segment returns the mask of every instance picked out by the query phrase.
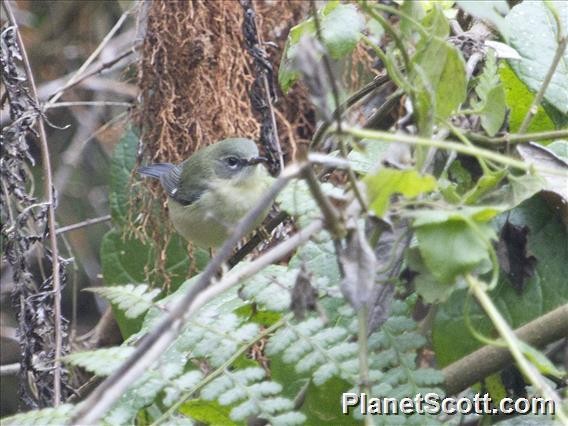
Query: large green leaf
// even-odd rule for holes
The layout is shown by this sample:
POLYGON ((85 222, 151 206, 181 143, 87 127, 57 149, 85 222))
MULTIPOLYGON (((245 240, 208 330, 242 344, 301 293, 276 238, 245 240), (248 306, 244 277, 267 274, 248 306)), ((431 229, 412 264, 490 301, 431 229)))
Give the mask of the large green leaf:
POLYGON ((131 173, 135 166, 137 153, 138 137, 131 127, 128 127, 122 137, 113 154, 111 165, 110 187, 109 200, 113 223, 123 225, 127 220, 131 196, 131 173))
MULTIPOLYGON (((504 64, 500 70, 500 76, 505 92, 506 104, 510 110, 509 119, 510 131, 515 132, 519 129, 522 122, 531 105, 534 95, 518 77, 508 64, 504 64)), ((534 131, 532 132, 551 130, 555 128, 554 124, 541 105, 538 109, 527 131, 534 131)))
MULTIPOLYGON (((535 272, 527 281, 521 292, 514 288, 505 276, 501 277, 497 288, 489 294, 501 313, 513 328, 517 328, 530 321, 568 302, 568 244, 568 231, 554 207, 548 205, 538 194, 516 208, 498 217, 495 221, 496 225, 503 222, 508 218, 510 222, 518 226, 529 226, 528 250, 537 260, 535 272)), ((476 349, 483 344, 470 334, 464 320, 464 303, 467 296, 467 290, 458 290, 438 309, 433 328, 433 341, 438 361, 442 365, 447 365, 476 349)), ((471 322, 477 330, 491 337, 495 337, 490 320, 486 317, 477 304, 471 303, 471 322)))
POLYGON ((493 217, 498 210, 492 208, 471 208, 458 211, 416 211, 411 215, 416 218, 412 224, 416 230, 416 235, 421 256, 430 272, 442 286, 454 283, 458 277, 484 267, 489 263, 489 245, 491 240, 495 238, 493 230, 488 226, 487 221, 493 217))
MULTIPOLYGON (((511 46, 516 49, 522 58, 521 60, 511 60, 510 63, 515 72, 527 85, 533 92, 537 92, 540 88, 548 71, 558 47, 557 33, 558 29, 552 14, 544 2, 527 1, 516 5, 506 17, 508 41, 511 46)), ((564 114, 568 114, 568 50, 565 50, 556 70, 545 93, 544 98, 559 111, 564 114)), ((552 7, 556 8, 565 34, 568 27, 568 2, 550 2, 552 7)))
POLYGON ((430 192, 436 189, 437 185, 436 179, 430 175, 421 176, 416 170, 404 170, 404 171, 386 168, 382 168, 377 174, 367 176, 364 180, 367 190, 370 206, 377 216, 382 216, 386 210, 391 196, 398 193, 403 195, 408 198, 413 198, 423 193, 430 192))
MULTIPOLYGON (((155 248, 150 244, 131 238, 122 237, 118 230, 111 230, 104 237, 100 249, 103 277, 106 285, 114 285, 137 284, 147 282, 148 271, 154 269, 157 255, 155 248)), ((190 271, 190 262, 187 252, 187 245, 179 236, 173 235, 166 249, 166 258, 165 269, 170 281, 170 290, 175 290, 187 278, 190 271)), ((127 319, 118 308, 115 312, 123 336, 127 336, 139 330, 142 320, 127 319)), ((207 262, 207 254, 200 250, 194 257, 195 270, 201 270, 207 262)), ((150 274, 151 283, 160 289, 164 284, 164 276, 156 272, 156 274, 150 274)))
MULTIPOLYGON (((365 25, 365 20, 354 4, 341 4, 337 1, 330 1, 318 12, 321 25, 322 39, 332 58, 339 59, 350 53, 356 45, 360 38, 365 25)), ((298 45, 302 37, 306 35, 313 35, 317 32, 313 18, 309 18, 291 29, 287 40, 279 69, 278 81, 285 94, 299 78, 299 74, 295 68, 294 62, 298 45)))

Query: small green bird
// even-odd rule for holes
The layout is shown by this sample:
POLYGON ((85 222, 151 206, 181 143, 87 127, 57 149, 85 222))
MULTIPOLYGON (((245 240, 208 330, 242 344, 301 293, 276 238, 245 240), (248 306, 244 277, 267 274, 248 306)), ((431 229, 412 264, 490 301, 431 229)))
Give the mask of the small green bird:
MULTIPOLYGON (((252 140, 244 138, 230 138, 215 143, 199 150, 181 164, 159 163, 142 167, 137 170, 141 175, 159 179, 168 196, 169 215, 177 232, 189 241, 202 248, 218 247, 228 238, 234 227, 246 213, 254 207, 262 195, 270 186, 273 180, 261 163, 267 161, 265 157, 260 157, 257 146, 252 140)), ((260 225, 268 213, 268 208, 247 232, 251 231, 260 225)))

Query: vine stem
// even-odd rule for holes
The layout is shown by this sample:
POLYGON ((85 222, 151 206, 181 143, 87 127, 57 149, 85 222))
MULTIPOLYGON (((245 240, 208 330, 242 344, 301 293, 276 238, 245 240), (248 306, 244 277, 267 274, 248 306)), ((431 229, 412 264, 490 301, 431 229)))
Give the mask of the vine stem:
POLYGON ((568 138, 568 129, 557 130, 522 134, 509 134, 502 136, 493 138, 478 134, 472 133, 466 133, 467 138, 473 141, 489 144, 499 144, 522 143, 544 140, 568 138))
POLYGON ((510 352, 520 370, 542 396, 554 402, 557 408, 556 414, 558 418, 563 424, 568 425, 568 416, 564 411, 562 405, 562 401, 558 394, 549 386, 533 364, 529 362, 520 349, 518 338, 498 310, 489 296, 486 291, 487 285, 473 276, 468 274, 465 278, 470 289, 492 322, 500 336, 504 339, 510 352))
POLYGON ((557 39, 558 45, 555 54, 543 81, 532 103, 523 120, 518 132, 522 134, 526 132, 538 110, 538 108, 551 81, 558 65, 562 59, 568 43, 568 38, 563 30, 562 24, 553 5, 550 5, 548 1, 544 3, 550 10, 554 18, 557 25, 557 39))
POLYGON ((451 141, 443 141, 397 133, 397 134, 375 130, 364 129, 353 127, 348 127, 344 126, 343 131, 361 139, 370 139, 387 142, 398 142, 413 145, 429 146, 442 149, 451 150, 464 154, 488 159, 509 166, 522 170, 530 172, 535 170, 541 173, 565 176, 567 174, 559 171, 546 168, 537 168, 531 165, 515 159, 492 151, 474 146, 469 146, 451 141))
POLYGON ((30 85, 31 96, 37 109, 37 118, 39 132, 40 146, 44 178, 44 190, 47 201, 47 214, 49 237, 51 254, 54 320, 54 341, 55 345, 54 352, 53 375, 54 384, 53 395, 53 404, 56 408, 61 403, 61 355, 62 351, 61 288, 59 269, 59 257, 57 243, 55 212, 55 203, 52 180, 52 171, 49 152, 49 148, 42 114, 39 111, 39 102, 36 85, 27 54, 11 5, 8 0, 3 3, 9 19, 10 23, 14 26, 16 35, 21 52, 26 74, 30 85))

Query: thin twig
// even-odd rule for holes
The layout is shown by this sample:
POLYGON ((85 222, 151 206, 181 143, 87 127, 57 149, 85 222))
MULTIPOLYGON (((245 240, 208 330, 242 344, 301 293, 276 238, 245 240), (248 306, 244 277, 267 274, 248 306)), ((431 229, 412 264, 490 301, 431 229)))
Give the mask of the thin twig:
POLYGON ((133 103, 129 102, 109 101, 75 101, 73 102, 60 102, 46 105, 43 110, 47 110, 57 108, 67 107, 82 106, 117 106, 132 107, 133 103))
POLYGON ((56 234, 58 235, 85 227, 104 222, 111 220, 111 214, 95 218, 89 219, 73 224, 62 227, 56 229, 56 234))
POLYGON ((340 216, 335 208, 331 203, 328 197, 324 193, 311 167, 305 167, 301 176, 305 179, 309 189, 314 199, 317 203, 325 219, 326 226, 331 232, 335 239, 342 238, 345 233, 345 229, 340 220, 340 216))
POLYGON ((129 9, 122 14, 114 26, 106 35, 101 42, 82 65, 62 88, 57 91, 48 101, 44 106, 49 109, 49 105, 55 103, 67 89, 78 82, 84 72, 95 59, 112 38, 121 27, 125 21, 127 17, 131 14, 133 9, 129 9))
POLYGON ((69 84, 69 83, 65 84, 63 88, 58 90, 63 90, 65 91, 76 86, 85 80, 100 73, 106 69, 110 68, 123 59, 128 56, 134 53, 135 46, 131 49, 130 49, 111 60, 103 63, 99 66, 90 72, 83 75, 75 80, 73 83, 69 84))
MULTIPOLYGON (((37 118, 39 133, 42 162, 44 177, 44 191, 47 198, 47 216, 51 254, 52 272, 52 280, 54 304, 54 362, 53 367, 54 389, 54 396, 53 406, 59 406, 61 398, 61 361, 62 345, 61 296, 59 262, 59 254, 57 244, 55 214, 55 209, 54 190, 52 182, 52 173, 49 149, 42 113, 38 113, 37 118)), ((5 1, 4 5, 8 15, 11 25, 15 26, 15 31, 20 48, 25 71, 30 85, 31 96, 36 106, 39 107, 39 102, 34 78, 26 51, 11 5, 9 1, 5 1)))
MULTIPOLYGON (((336 125, 336 133, 339 139, 340 154, 347 159, 347 148, 342 130, 342 121, 343 109, 340 101, 339 90, 332 68, 330 59, 326 49, 323 53, 322 58, 327 77, 331 86, 334 103, 334 108, 333 115, 336 125)), ((357 180, 353 170, 349 167, 347 170, 348 179, 352 190, 361 207, 365 211, 367 211, 367 206, 357 184, 357 180)), ((317 37, 322 46, 325 46, 322 33, 321 25, 317 11, 315 2, 311 2, 311 13, 315 24, 317 37)))
POLYGON ((0 365, 0 376, 14 375, 18 373, 20 370, 20 363, 12 363, 14 364, 10 364, 0 365))
MULTIPOLYGON (((130 385, 166 350, 169 345, 179 334, 187 320, 189 315, 194 312, 201 295, 210 285, 212 280, 230 256, 234 246, 246 235, 247 231, 254 222, 270 205, 275 197, 287 184, 294 177, 298 175, 307 164, 294 164, 287 167, 275 181, 268 192, 264 194, 257 204, 237 225, 232 233, 208 264, 197 281, 162 320, 141 341, 131 356, 116 371, 100 384, 82 404, 78 406, 71 419, 71 423, 92 424, 96 423, 123 394, 130 385)), ((278 246, 269 251, 276 250, 278 246)))

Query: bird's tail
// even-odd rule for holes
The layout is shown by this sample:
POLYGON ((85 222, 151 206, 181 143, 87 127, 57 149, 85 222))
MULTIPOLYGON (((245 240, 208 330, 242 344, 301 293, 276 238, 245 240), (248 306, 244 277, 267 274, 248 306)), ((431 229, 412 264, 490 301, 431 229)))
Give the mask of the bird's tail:
POLYGON ((143 166, 137 169, 137 173, 143 176, 159 179, 165 174, 171 171, 174 167, 176 166, 170 163, 157 163, 146 166, 143 166))

